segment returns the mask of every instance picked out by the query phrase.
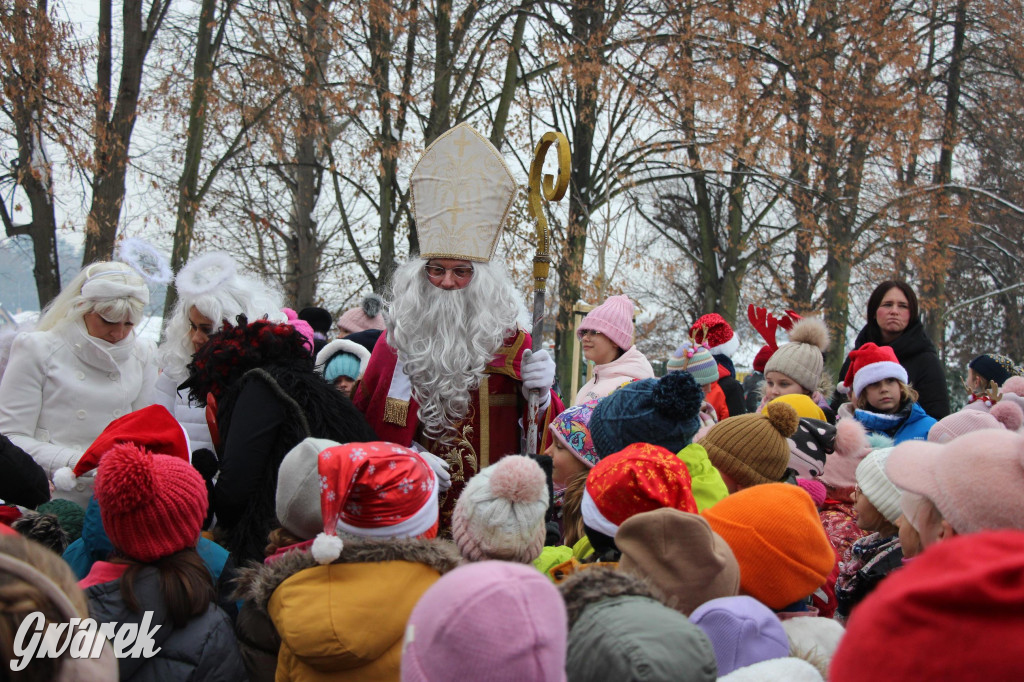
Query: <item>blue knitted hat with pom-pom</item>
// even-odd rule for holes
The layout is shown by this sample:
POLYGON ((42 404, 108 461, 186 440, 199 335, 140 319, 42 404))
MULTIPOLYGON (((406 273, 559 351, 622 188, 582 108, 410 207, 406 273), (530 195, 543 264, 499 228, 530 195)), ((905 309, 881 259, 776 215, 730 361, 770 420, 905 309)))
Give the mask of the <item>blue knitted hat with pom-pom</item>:
POLYGON ((599 401, 590 420, 590 429, 595 449, 601 457, 617 452, 634 443, 649 443, 663 447, 675 454, 690 444, 699 427, 699 412, 704 395, 694 378, 688 372, 672 372, 659 379, 646 379, 630 383, 599 401))

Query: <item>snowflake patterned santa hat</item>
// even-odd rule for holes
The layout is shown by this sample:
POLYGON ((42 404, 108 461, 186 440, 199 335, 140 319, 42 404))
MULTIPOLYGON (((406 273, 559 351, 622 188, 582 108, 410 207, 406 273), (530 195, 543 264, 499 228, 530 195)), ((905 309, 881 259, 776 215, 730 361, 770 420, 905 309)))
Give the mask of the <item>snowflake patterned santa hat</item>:
POLYGON ((371 538, 436 537, 439 512, 436 476, 420 455, 408 448, 389 442, 345 443, 319 452, 318 465, 323 532, 317 535, 312 546, 312 556, 319 564, 329 564, 340 556, 344 544, 337 532, 371 538))
POLYGON ((191 462, 191 448, 187 434, 181 425, 166 408, 160 405, 151 405, 113 420, 100 434, 79 459, 73 468, 63 467, 54 472, 53 481, 56 488, 62 491, 73 491, 76 487, 78 478, 96 469, 102 457, 117 444, 131 443, 152 453, 177 457, 187 462, 191 462))
POLYGON ((738 348, 739 342, 728 322, 719 313, 709 313, 698 318, 690 328, 690 337, 697 343, 708 347, 713 355, 724 355, 730 358, 738 348))

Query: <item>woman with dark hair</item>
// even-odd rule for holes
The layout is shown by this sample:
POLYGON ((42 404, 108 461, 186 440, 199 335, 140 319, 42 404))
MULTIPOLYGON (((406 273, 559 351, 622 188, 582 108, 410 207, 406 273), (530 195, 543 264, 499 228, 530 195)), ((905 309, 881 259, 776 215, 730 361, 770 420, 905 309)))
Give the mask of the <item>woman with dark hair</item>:
MULTIPOLYGON (((855 344, 855 350, 869 342, 881 346, 891 346, 899 362, 907 371, 909 383, 919 394, 919 405, 932 417, 939 420, 950 413, 948 389, 943 368, 934 345, 927 335, 920 320, 918 302, 915 292, 905 281, 887 280, 878 285, 869 298, 867 305, 867 323, 858 334, 855 344)), ((838 392, 834 396, 831 407, 835 410, 846 400, 846 396, 838 392)), ((841 369, 840 378, 845 377, 851 361, 848 355, 841 369)))
POLYGON ((324 438, 343 443, 375 441, 375 433, 351 401, 317 374, 304 337, 293 326, 262 320, 250 323, 240 314, 237 326, 227 324, 196 352, 189 367, 189 398, 206 407, 210 430, 219 455, 219 474, 210 499, 216 519, 217 540, 231 552, 238 566, 247 559, 262 560, 269 532, 276 527, 275 502, 278 468, 286 453, 307 437, 324 438))

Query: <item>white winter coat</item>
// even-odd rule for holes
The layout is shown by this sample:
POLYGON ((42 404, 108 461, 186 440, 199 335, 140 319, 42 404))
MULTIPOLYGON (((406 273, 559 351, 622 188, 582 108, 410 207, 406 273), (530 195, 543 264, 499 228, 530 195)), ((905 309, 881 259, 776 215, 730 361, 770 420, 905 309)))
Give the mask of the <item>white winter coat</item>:
POLYGON ((177 392, 177 387, 180 383, 171 377, 165 370, 157 379, 148 403, 161 405, 168 410, 185 430, 188 436, 192 451, 202 448, 213 450, 212 438, 209 429, 206 417, 206 409, 190 402, 188 398, 188 389, 177 392))
POLYGON ((579 405, 583 403, 605 397, 623 385, 632 381, 655 377, 652 366, 643 354, 633 344, 623 355, 609 363, 595 366, 593 377, 579 391, 572 405, 579 405))
MULTIPOLYGON (((83 321, 78 320, 49 331, 19 334, 14 340, 9 360, 0 385, 0 432, 28 453, 44 468, 51 479, 56 470, 65 466, 73 468, 83 453, 112 420, 147 405, 156 377, 153 344, 132 334, 115 345, 90 336, 83 321)), ((94 476, 79 478, 76 491, 54 494, 85 505, 90 497, 94 476)))

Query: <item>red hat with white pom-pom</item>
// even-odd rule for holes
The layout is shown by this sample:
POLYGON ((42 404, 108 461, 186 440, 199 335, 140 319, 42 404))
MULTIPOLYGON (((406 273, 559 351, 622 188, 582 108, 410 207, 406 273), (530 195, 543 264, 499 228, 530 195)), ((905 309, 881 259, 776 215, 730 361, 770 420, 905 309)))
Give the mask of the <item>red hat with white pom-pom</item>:
POLYGON ((849 353, 850 364, 844 380, 838 384, 837 389, 840 393, 848 394, 852 388, 853 395, 860 395, 865 387, 885 379, 896 379, 907 385, 909 381, 907 371, 900 363, 892 348, 888 346, 878 346, 873 343, 867 343, 849 353))
POLYGON ((152 453, 173 456, 189 462, 191 450, 187 433, 166 408, 160 405, 152 405, 130 413, 112 421, 81 456, 73 468, 63 467, 54 472, 53 481, 56 488, 62 491, 76 490, 78 478, 96 469, 104 455, 119 443, 129 443, 145 448, 152 453))
POLYGON ((323 532, 318 534, 311 548, 313 557, 319 564, 328 564, 340 557, 344 545, 337 532, 372 538, 436 537, 439 515, 436 476, 420 455, 408 448, 388 442, 344 443, 324 449, 318 454, 318 466, 323 532))
POLYGON ((708 347, 714 355, 722 355, 731 356, 738 349, 739 341, 734 334, 733 329, 719 313, 709 313, 698 318, 690 328, 690 337, 697 343, 708 347))

